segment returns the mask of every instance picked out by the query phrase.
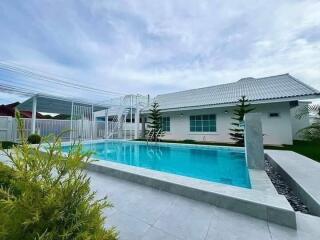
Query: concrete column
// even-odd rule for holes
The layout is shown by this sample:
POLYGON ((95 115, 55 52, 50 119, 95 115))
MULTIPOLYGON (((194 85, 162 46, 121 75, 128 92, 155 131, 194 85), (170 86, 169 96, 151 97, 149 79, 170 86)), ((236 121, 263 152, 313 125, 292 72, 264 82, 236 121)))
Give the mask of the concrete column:
POLYGON ((36 132, 36 121, 37 105, 37 96, 35 96, 33 97, 32 108, 32 121, 31 130, 32 134, 35 134, 36 132))
POLYGON ((263 138, 261 118, 261 114, 259 113, 249 113, 247 114, 246 114, 244 119, 245 125, 245 131, 244 135, 245 139, 245 152, 247 164, 250 169, 253 169, 264 170, 264 157, 263 138))

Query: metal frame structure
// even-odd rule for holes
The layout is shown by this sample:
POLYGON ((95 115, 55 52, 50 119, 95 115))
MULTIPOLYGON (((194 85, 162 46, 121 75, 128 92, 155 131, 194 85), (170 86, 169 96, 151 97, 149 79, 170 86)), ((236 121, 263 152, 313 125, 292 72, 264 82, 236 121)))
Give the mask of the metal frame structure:
POLYGON ((112 122, 109 125, 108 132, 106 138, 119 138, 130 139, 135 138, 136 140, 139 136, 139 132, 140 116, 141 109, 147 107, 149 104, 149 97, 140 95, 126 95, 120 98, 112 99, 109 103, 109 105, 113 105, 105 113, 105 118, 107 122, 112 122), (130 129, 128 129, 128 123, 130 123, 130 129), (111 117, 111 121, 109 121, 109 117, 111 117), (133 119, 135 120, 133 125, 133 119))
POLYGON ((102 112, 105 117, 104 131, 104 138, 138 138, 140 114, 140 110, 149 104, 146 99, 150 98, 144 96, 113 92, 84 85, 79 84, 78 82, 59 77, 48 75, 42 72, 37 72, 32 69, 18 65, 14 63, 0 62, 0 73, 5 73, 0 76, 0 91, 18 96, 28 99, 19 105, 18 110, 32 111, 31 132, 34 133, 37 131, 37 112, 40 112, 71 115, 71 129, 74 133, 69 136, 71 140, 77 138, 84 139, 92 139, 94 134, 93 131, 97 112, 102 112), (90 137, 83 133, 84 124, 86 129, 91 129, 90 137), (128 122, 132 128, 128 129, 128 122), (96 98, 95 102, 91 101, 96 98), (132 122, 134 117, 135 123, 132 122))
POLYGON ((76 100, 41 94, 36 94, 17 106, 18 110, 32 111, 31 133, 36 133, 37 112, 41 112, 70 115, 70 141, 79 140, 93 140, 95 135, 96 113, 103 111, 105 116, 105 121, 104 138, 110 138, 135 139, 139 137, 140 111, 142 107, 148 106, 147 98, 145 96, 137 95, 126 95, 117 99, 113 99, 105 104, 97 104, 76 100), (130 129, 128 129, 128 123, 130 123, 130 129), (111 116, 111 121, 109 120, 109 116, 111 116), (136 121, 133 123, 133 118, 136 121))
POLYGON ((32 117, 31 132, 32 134, 36 133, 36 122, 37 118, 36 113, 41 112, 70 115, 70 122, 71 126, 70 133, 70 140, 82 140, 93 139, 94 131, 94 126, 95 122, 94 113, 95 112, 103 110, 107 110, 110 106, 98 104, 89 103, 81 101, 64 98, 59 98, 54 96, 37 94, 28 99, 16 107, 20 110, 28 111, 32 110, 32 117))

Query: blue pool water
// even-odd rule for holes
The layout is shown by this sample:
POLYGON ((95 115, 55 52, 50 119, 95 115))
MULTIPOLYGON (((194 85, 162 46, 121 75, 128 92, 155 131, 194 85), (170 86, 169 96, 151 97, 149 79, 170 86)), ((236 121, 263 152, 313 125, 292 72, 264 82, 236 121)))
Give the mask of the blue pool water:
MULTIPOLYGON (((96 153, 92 156, 96 159, 115 162, 145 168, 185 176, 221 183, 247 188, 251 188, 247 165, 246 164, 244 151, 241 149, 221 147, 212 147, 172 144, 147 144, 138 142, 120 141, 107 141, 103 142, 83 145, 85 150, 92 150, 96 153)), ((63 151, 68 151, 69 147, 65 146, 63 151)))

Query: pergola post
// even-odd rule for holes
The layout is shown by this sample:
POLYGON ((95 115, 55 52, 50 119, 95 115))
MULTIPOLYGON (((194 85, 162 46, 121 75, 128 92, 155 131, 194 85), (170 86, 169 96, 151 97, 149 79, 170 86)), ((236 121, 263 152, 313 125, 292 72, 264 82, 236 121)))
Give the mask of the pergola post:
POLYGON ((73 139, 73 130, 74 132, 73 127, 74 129, 73 122, 74 108, 74 103, 72 100, 71 107, 70 124, 70 143, 73 139))
POLYGON ((130 134, 130 138, 132 138, 132 132, 133 118, 133 95, 131 95, 130 98, 130 131, 129 129, 130 134))
POLYGON ((105 139, 109 138, 108 137, 108 133, 109 135, 108 130, 109 130, 108 127, 108 109, 105 109, 105 139))
POLYGON ((134 138, 136 139, 138 138, 138 134, 140 121, 140 114, 139 103, 138 98, 137 96, 136 103, 135 118, 135 131, 134 138))
POLYGON ((124 138, 126 141, 127 127, 127 122, 126 121, 127 113, 125 113, 124 116, 124 124, 123 122, 124 128, 124 138))
POLYGON ((36 121, 37 105, 37 96, 35 96, 33 97, 32 106, 32 118, 31 133, 34 134, 36 133, 36 121))
MULTIPOLYGON (((94 111, 94 107, 92 103, 91 108, 91 114, 90 112, 91 116, 91 135, 90 133, 91 137, 91 141, 96 137, 95 130, 95 120, 94 111)), ((90 116, 89 119, 90 121, 90 116)))

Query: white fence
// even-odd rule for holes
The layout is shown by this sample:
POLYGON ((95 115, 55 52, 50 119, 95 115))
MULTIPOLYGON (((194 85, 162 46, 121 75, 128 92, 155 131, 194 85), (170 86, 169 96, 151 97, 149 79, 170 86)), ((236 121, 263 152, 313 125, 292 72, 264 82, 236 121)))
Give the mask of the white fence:
POLYGON ((12 129, 13 125, 13 121, 12 117, 2 116, 0 116, 0 141, 10 140, 14 138, 12 129))
MULTIPOLYGON (((65 130, 65 133, 62 136, 63 139, 67 139, 70 138, 70 132, 66 132, 71 130, 71 121, 69 120, 63 120, 43 119, 37 119, 36 122, 36 131, 39 135, 44 136, 46 136, 50 134, 58 135, 64 132, 65 130)), ((22 119, 24 123, 24 129, 26 136, 30 135, 31 134, 31 130, 32 120, 30 119, 22 119)))
MULTIPOLYGON (((105 136, 105 121, 98 121, 92 122, 88 120, 73 120, 71 125, 71 120, 42 119, 36 119, 36 132, 42 136, 46 136, 51 134, 58 135, 62 134, 61 137, 63 141, 68 141, 71 137, 75 137, 81 139, 99 139, 105 136), (71 129, 75 129, 79 136, 72 136, 72 133, 71 129)), ((19 136, 17 126, 16 119, 11 117, 6 117, 0 116, 0 141, 19 141, 19 136)), ((31 134, 32 130, 31 131, 32 120, 28 118, 23 118, 22 121, 23 121, 24 129, 23 129, 25 136, 29 136, 31 134)))
MULTIPOLYGON (((71 121, 71 120, 42 119, 41 119, 36 119, 36 132, 42 136, 46 136, 51 134, 58 135, 62 134, 61 136, 63 141, 68 141, 71 139, 101 139, 105 137, 105 122, 103 121, 76 120, 71 121), (72 134, 71 129, 75 129, 72 134), (74 136, 75 132, 78 136, 74 136)), ((0 141, 19 141, 19 137, 16 120, 15 118, 4 116, 0 116, 0 141)), ((121 134, 122 138, 131 139, 134 137, 134 124, 126 123, 125 129, 119 130, 123 133, 121 134)), ((24 129, 23 129, 25 136, 29 136, 32 132, 31 130, 32 120, 28 118, 23 118, 24 129)), ((109 122, 109 132, 112 128, 112 122, 109 122)), ((117 138, 118 136, 113 137, 111 138, 117 138)), ((141 129, 141 126, 138 127, 141 129)))

